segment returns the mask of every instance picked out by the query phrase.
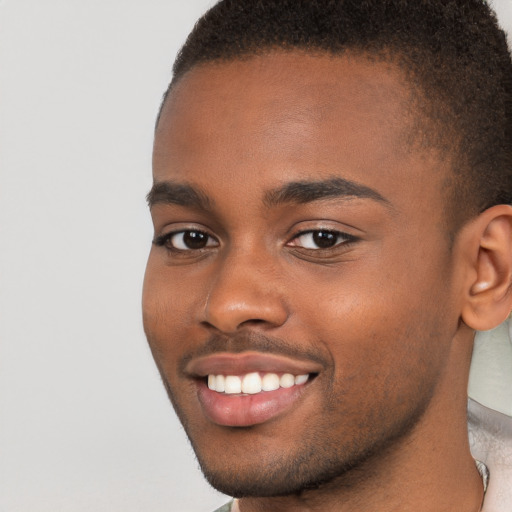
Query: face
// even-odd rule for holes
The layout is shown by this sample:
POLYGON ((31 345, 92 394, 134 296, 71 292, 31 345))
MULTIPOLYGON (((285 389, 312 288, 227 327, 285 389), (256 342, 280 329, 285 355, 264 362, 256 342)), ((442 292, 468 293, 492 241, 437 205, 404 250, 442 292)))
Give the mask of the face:
POLYGON ((415 149, 405 143, 414 124, 409 90, 398 69, 361 58, 316 56, 279 52, 242 61, 196 66, 178 82, 166 103, 156 135, 154 151, 154 186, 150 198, 155 235, 146 273, 143 302, 145 329, 157 366, 209 482, 227 494, 261 496, 284 495, 340 478, 399 444, 418 425, 428 420, 429 405, 435 396, 459 316, 452 277, 454 264, 444 220, 445 207, 441 189, 448 167, 433 151, 415 149))

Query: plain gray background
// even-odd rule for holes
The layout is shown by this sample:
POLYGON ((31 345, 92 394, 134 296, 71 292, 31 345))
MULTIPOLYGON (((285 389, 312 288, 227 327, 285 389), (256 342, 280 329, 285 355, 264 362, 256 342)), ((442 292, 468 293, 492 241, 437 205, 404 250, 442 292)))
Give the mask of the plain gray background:
MULTIPOLYGON (((0 0, 0 512, 208 512, 227 500, 204 483, 193 454, 165 394, 144 339, 140 311, 140 297, 145 261, 150 247, 151 227, 144 197, 150 186, 152 131, 161 95, 166 87, 175 54, 198 16, 213 2, 201 0, 0 0)), ((503 26, 512 31, 512 0, 495 0, 503 26)))

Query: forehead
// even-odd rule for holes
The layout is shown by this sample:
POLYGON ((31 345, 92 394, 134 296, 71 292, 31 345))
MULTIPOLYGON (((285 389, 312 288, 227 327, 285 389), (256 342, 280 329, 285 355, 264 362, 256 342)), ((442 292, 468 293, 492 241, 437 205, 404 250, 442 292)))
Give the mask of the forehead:
POLYGON ((276 52, 243 60, 198 65, 182 77, 174 87, 163 110, 156 134, 154 153, 154 181, 170 179, 191 181, 207 187, 214 182, 218 190, 225 184, 231 191, 238 177, 242 177, 248 192, 264 186, 272 187, 291 180, 328 178, 338 176, 376 188, 386 198, 390 192, 417 195, 418 190, 425 187, 424 181, 438 181, 440 164, 433 150, 412 150, 410 145, 413 126, 417 127, 411 89, 400 70, 392 64, 348 54, 342 56, 306 55, 299 52, 276 52))

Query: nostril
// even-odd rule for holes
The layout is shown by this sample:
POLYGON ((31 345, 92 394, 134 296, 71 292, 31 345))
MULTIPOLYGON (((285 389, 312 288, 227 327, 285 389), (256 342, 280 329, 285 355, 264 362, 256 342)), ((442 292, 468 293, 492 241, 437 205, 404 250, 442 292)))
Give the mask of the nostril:
POLYGON ((262 324, 266 323, 265 320, 259 319, 251 319, 243 322, 239 325, 240 327, 245 326, 259 325, 262 324))
POLYGON ((217 330, 229 334, 229 333, 233 334, 237 332, 246 328, 262 327, 266 325, 266 324, 270 326, 273 324, 262 319, 252 319, 248 320, 245 320, 238 324, 233 323, 232 325, 222 324, 220 322, 216 322, 204 321, 200 322, 202 326, 207 328, 217 330))

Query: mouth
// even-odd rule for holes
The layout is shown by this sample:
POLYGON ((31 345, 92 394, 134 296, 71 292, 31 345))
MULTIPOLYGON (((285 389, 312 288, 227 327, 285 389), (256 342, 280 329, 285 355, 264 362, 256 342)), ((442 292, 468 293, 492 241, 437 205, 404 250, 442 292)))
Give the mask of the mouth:
POLYGON ((207 384, 209 389, 219 393, 252 395, 277 390, 281 388, 287 389, 296 386, 304 385, 310 379, 310 374, 305 374, 295 375, 288 373, 279 374, 270 372, 264 373, 256 372, 252 372, 241 376, 235 375, 218 375, 210 374, 207 378, 207 384))
POLYGON ((210 421, 218 425, 233 427, 248 427, 264 423, 283 415, 291 409, 298 406, 302 398, 313 383, 320 371, 318 363, 307 361, 301 361, 279 356, 247 352, 239 354, 222 353, 197 359, 192 361, 187 365, 186 372, 195 382, 199 404, 205 417, 210 421))

